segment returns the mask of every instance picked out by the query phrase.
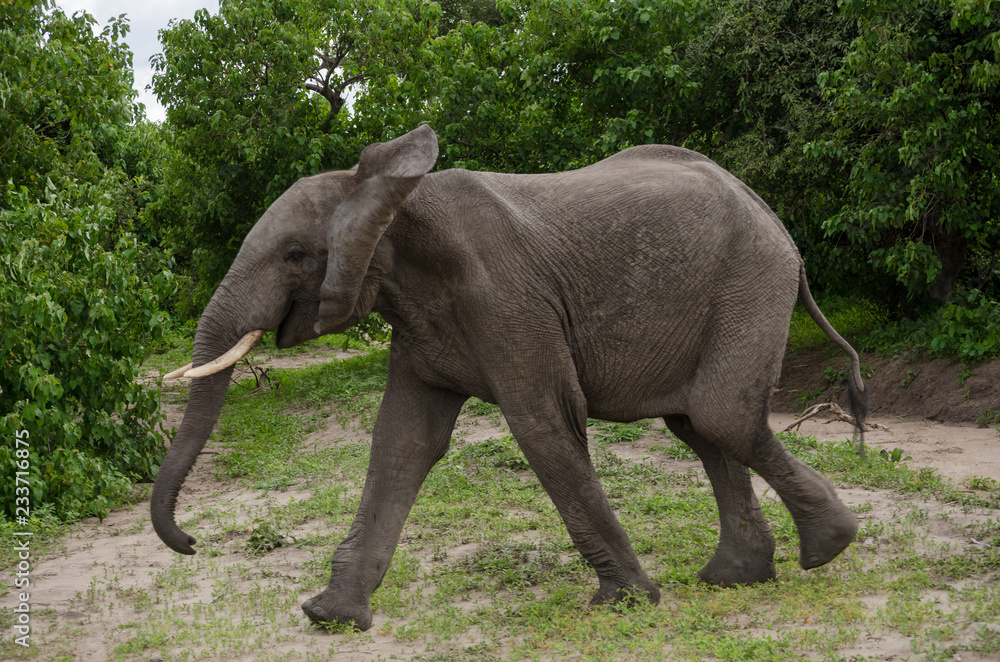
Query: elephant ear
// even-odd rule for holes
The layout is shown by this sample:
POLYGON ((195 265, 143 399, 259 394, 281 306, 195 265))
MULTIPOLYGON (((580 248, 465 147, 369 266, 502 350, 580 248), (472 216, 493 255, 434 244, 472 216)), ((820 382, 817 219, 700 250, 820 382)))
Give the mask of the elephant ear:
POLYGON ((327 231, 328 262, 325 278, 321 287, 319 316, 315 332, 326 333, 347 321, 354 311, 368 267, 376 246, 397 211, 425 174, 433 167, 438 155, 438 145, 435 133, 428 125, 422 126, 390 142, 373 144, 364 149, 355 172, 355 189, 339 205, 328 222, 327 231))

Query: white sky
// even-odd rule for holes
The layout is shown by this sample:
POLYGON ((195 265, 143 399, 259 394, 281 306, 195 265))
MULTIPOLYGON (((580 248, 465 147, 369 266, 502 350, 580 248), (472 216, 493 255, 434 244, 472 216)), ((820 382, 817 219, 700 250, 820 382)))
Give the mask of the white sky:
POLYGON ((123 14, 127 14, 130 30, 125 39, 133 53, 134 84, 139 96, 139 101, 145 106, 147 118, 153 121, 164 121, 165 111, 153 94, 145 89, 152 81, 152 68, 149 62, 151 56, 161 51, 158 32, 167 26, 171 19, 191 19, 197 9, 205 8, 211 13, 218 13, 218 0, 160 0, 141 2, 134 0, 56 0, 56 5, 68 14, 81 10, 87 11, 99 22, 99 29, 104 27, 111 18, 123 14))

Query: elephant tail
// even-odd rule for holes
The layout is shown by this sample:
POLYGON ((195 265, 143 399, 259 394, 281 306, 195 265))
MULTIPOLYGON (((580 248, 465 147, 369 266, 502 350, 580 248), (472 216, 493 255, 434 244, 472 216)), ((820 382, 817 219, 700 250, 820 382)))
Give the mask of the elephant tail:
POLYGON ((868 413, 869 399, 865 384, 862 378, 860 360, 856 351, 833 327, 823 314, 815 302, 808 287, 804 265, 800 263, 799 290, 799 300, 805 309, 824 333, 850 357, 851 368, 847 374, 850 413, 854 417, 855 431, 855 441, 859 455, 863 457, 865 453, 864 436, 864 423, 868 413))

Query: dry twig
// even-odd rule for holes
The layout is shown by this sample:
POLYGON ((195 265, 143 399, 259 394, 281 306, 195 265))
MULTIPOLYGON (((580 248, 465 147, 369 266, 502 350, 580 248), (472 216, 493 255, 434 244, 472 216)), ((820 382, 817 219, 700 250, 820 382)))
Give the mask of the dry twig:
MULTIPOLYGON (((832 418, 825 423, 836 421, 844 422, 854 425, 855 421, 854 417, 845 412, 840 406, 834 403, 826 402, 828 403, 820 403, 807 408, 797 420, 785 428, 782 432, 797 430, 804 421, 824 411, 828 411, 832 414, 832 418)), ((865 429, 869 431, 878 429, 883 430, 888 430, 888 427, 875 423, 865 423, 865 429)))

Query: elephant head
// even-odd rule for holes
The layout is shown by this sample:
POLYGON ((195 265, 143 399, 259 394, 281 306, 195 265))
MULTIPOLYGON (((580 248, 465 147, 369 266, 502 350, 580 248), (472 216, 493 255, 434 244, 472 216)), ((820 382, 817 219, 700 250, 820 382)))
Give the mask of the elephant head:
POLYGON ((275 331, 277 347, 289 347, 321 335, 346 329, 372 310, 378 290, 378 279, 372 275, 373 257, 383 235, 397 211, 436 161, 438 149, 435 133, 426 125, 389 142, 370 145, 363 151, 358 165, 353 170, 329 172, 299 180, 267 209, 245 239, 234 262, 201 317, 195 337, 192 363, 165 376, 170 379, 182 375, 192 378, 188 408, 156 478, 151 499, 151 519, 156 533, 172 550, 193 555, 195 539, 178 528, 174 516, 177 496, 220 414, 234 364, 247 353, 266 331, 275 331))

